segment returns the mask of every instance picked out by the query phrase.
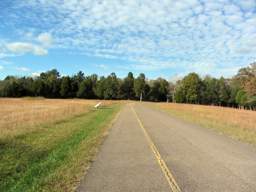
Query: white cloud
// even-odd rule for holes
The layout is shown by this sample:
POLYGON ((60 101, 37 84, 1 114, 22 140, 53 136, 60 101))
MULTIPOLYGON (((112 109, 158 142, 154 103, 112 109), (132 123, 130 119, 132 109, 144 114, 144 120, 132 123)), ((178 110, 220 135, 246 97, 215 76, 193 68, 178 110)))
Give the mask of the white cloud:
POLYGON ((47 55, 48 54, 48 50, 45 49, 39 46, 34 46, 34 51, 32 52, 36 55, 47 55))
POLYGON ((104 70, 105 70, 109 67, 105 64, 98 64, 96 65, 99 69, 100 68, 104 70))
POLYGON ((47 46, 47 47, 51 45, 53 41, 52 37, 50 33, 43 33, 39 34, 37 38, 40 43, 42 43, 42 45, 47 46))
POLYGON ((26 21, 26 25, 22 30, 29 33, 24 41, 33 42, 17 46, 11 47, 11 52, 16 52, 31 53, 39 55, 47 54, 47 48, 62 48, 74 53, 113 59, 126 60, 130 61, 130 65, 139 70, 151 70, 172 69, 174 68, 185 71, 186 69, 195 70, 198 68, 209 68, 210 62, 210 73, 222 69, 224 64, 228 68, 235 65, 246 65, 250 58, 255 55, 255 45, 253 40, 256 33, 256 25, 255 0, 242 0, 238 1, 228 0, 181 0, 177 1, 169 0, 154 1, 150 0, 145 0, 141 1, 135 0, 124 1, 118 0, 105 1, 97 0, 92 1, 88 0, 79 1, 75 0, 64 1, 60 0, 51 1, 39 0, 31 0, 26 2, 16 1, 14 14, 18 15, 19 20, 14 20, 17 23, 26 21), (22 12, 22 14, 17 14, 23 8, 32 10, 29 12, 22 12))
POLYGON ((33 43, 19 42, 15 42, 11 43, 7 43, 6 46, 8 50, 16 54, 20 54, 31 53, 35 55, 47 55, 48 53, 49 52, 45 49, 37 45, 31 44, 33 43))
POLYGON ((32 77, 39 77, 40 76, 40 72, 33 72, 31 73, 32 77))
POLYGON ((254 9, 255 10, 256 5, 256 1, 254 0, 243 0, 235 2, 245 11, 250 11, 254 9))
POLYGON ((240 8, 235 5, 230 3, 230 4, 225 5, 224 8, 224 13, 228 15, 237 15, 241 14, 240 9, 240 8))
POLYGON ((30 69, 26 67, 17 67, 15 68, 17 71, 26 72, 30 71, 30 69))
POLYGON ((3 70, 4 68, 4 67, 0 65, 0 70, 3 70))
POLYGON ((178 74, 172 75, 169 79, 170 82, 175 83, 180 80, 184 78, 185 75, 188 75, 184 73, 180 73, 178 74))

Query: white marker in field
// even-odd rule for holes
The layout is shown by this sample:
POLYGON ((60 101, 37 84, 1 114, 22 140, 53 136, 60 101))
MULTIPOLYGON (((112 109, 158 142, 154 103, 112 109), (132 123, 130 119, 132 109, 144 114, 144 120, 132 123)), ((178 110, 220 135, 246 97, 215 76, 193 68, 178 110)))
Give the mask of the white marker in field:
POLYGON ((94 107, 94 108, 98 108, 102 103, 103 102, 101 102, 97 103, 94 107))

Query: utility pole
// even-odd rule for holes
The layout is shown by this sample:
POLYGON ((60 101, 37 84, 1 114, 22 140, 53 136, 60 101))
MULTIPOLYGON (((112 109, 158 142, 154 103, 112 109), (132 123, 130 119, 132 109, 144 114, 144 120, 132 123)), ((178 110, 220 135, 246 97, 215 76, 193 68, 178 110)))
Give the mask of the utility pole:
POLYGON ((166 98, 166 102, 169 103, 170 98, 170 94, 167 94, 166 98))
POLYGON ((175 103, 176 103, 175 96, 176 88, 175 86, 172 94, 172 102, 175 103))

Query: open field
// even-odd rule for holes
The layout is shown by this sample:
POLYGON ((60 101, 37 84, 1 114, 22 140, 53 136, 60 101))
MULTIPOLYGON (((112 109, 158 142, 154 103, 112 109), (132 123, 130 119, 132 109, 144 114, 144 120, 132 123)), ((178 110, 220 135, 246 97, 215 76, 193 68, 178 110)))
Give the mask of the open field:
POLYGON ((165 111, 175 116, 187 121, 198 124, 204 127, 210 128, 216 130, 220 133, 229 135, 231 137, 245 142, 252 143, 256 144, 256 111, 234 109, 232 108, 214 106, 194 105, 185 104, 163 103, 157 103, 156 106, 165 111))
POLYGON ((0 113, 4 120, 1 117, 1 122, 0 127, 1 131, 0 144, 0 191, 74 191, 78 182, 84 174, 86 169, 103 137, 112 120, 120 109, 120 104, 110 101, 104 102, 104 107, 99 110, 95 110, 91 107, 99 101, 93 100, 59 100, 37 99, 0 99, 1 106, 0 113))
MULTIPOLYGON (((68 118, 82 113, 85 113, 93 106, 100 101, 94 100, 66 99, 67 100, 59 99, 45 99, 41 98, 35 99, 30 98, 14 99, 7 98, 7 99, 2 98, 0 101, 0 118, 0 138, 3 138, 7 136, 11 136, 11 137, 33 131, 33 130, 38 129, 37 125, 54 122, 68 118)), ((106 105, 111 104, 110 100, 103 103, 106 105)))

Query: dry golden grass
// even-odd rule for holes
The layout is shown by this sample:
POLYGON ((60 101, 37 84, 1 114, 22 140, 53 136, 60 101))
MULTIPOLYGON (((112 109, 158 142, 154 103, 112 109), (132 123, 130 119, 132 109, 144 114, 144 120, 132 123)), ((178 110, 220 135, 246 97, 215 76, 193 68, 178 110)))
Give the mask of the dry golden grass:
POLYGON ((196 123, 205 127, 213 128, 222 133, 225 133, 234 138, 248 142, 252 143, 256 143, 256 113, 255 111, 235 109, 233 108, 213 106, 195 105, 184 104, 164 103, 155 104, 162 109, 167 111, 171 114, 186 120, 196 123))
MULTIPOLYGON (((68 99, 46 99, 40 98, 36 99, 26 98, 16 99, 6 98, 2 98, 0 101, 0 138, 8 136, 15 136, 20 134, 32 131, 37 128, 35 126, 44 123, 49 123, 58 121, 73 116, 86 112, 99 101, 97 100, 68 99)), ((114 102, 111 101, 103 101, 104 105, 108 105, 114 102)))
POLYGON ((91 107, 100 101, 93 100, 60 100, 38 99, 2 99, 1 102, 1 115, 5 115, 8 120, 2 121, 1 128, 0 147, 0 191, 75 191, 75 187, 81 178, 96 152, 98 147, 101 142, 106 131, 110 126, 113 119, 120 109, 121 105, 115 101, 103 101, 102 109, 96 111, 91 107), (5 125, 9 126, 8 130, 5 125))

